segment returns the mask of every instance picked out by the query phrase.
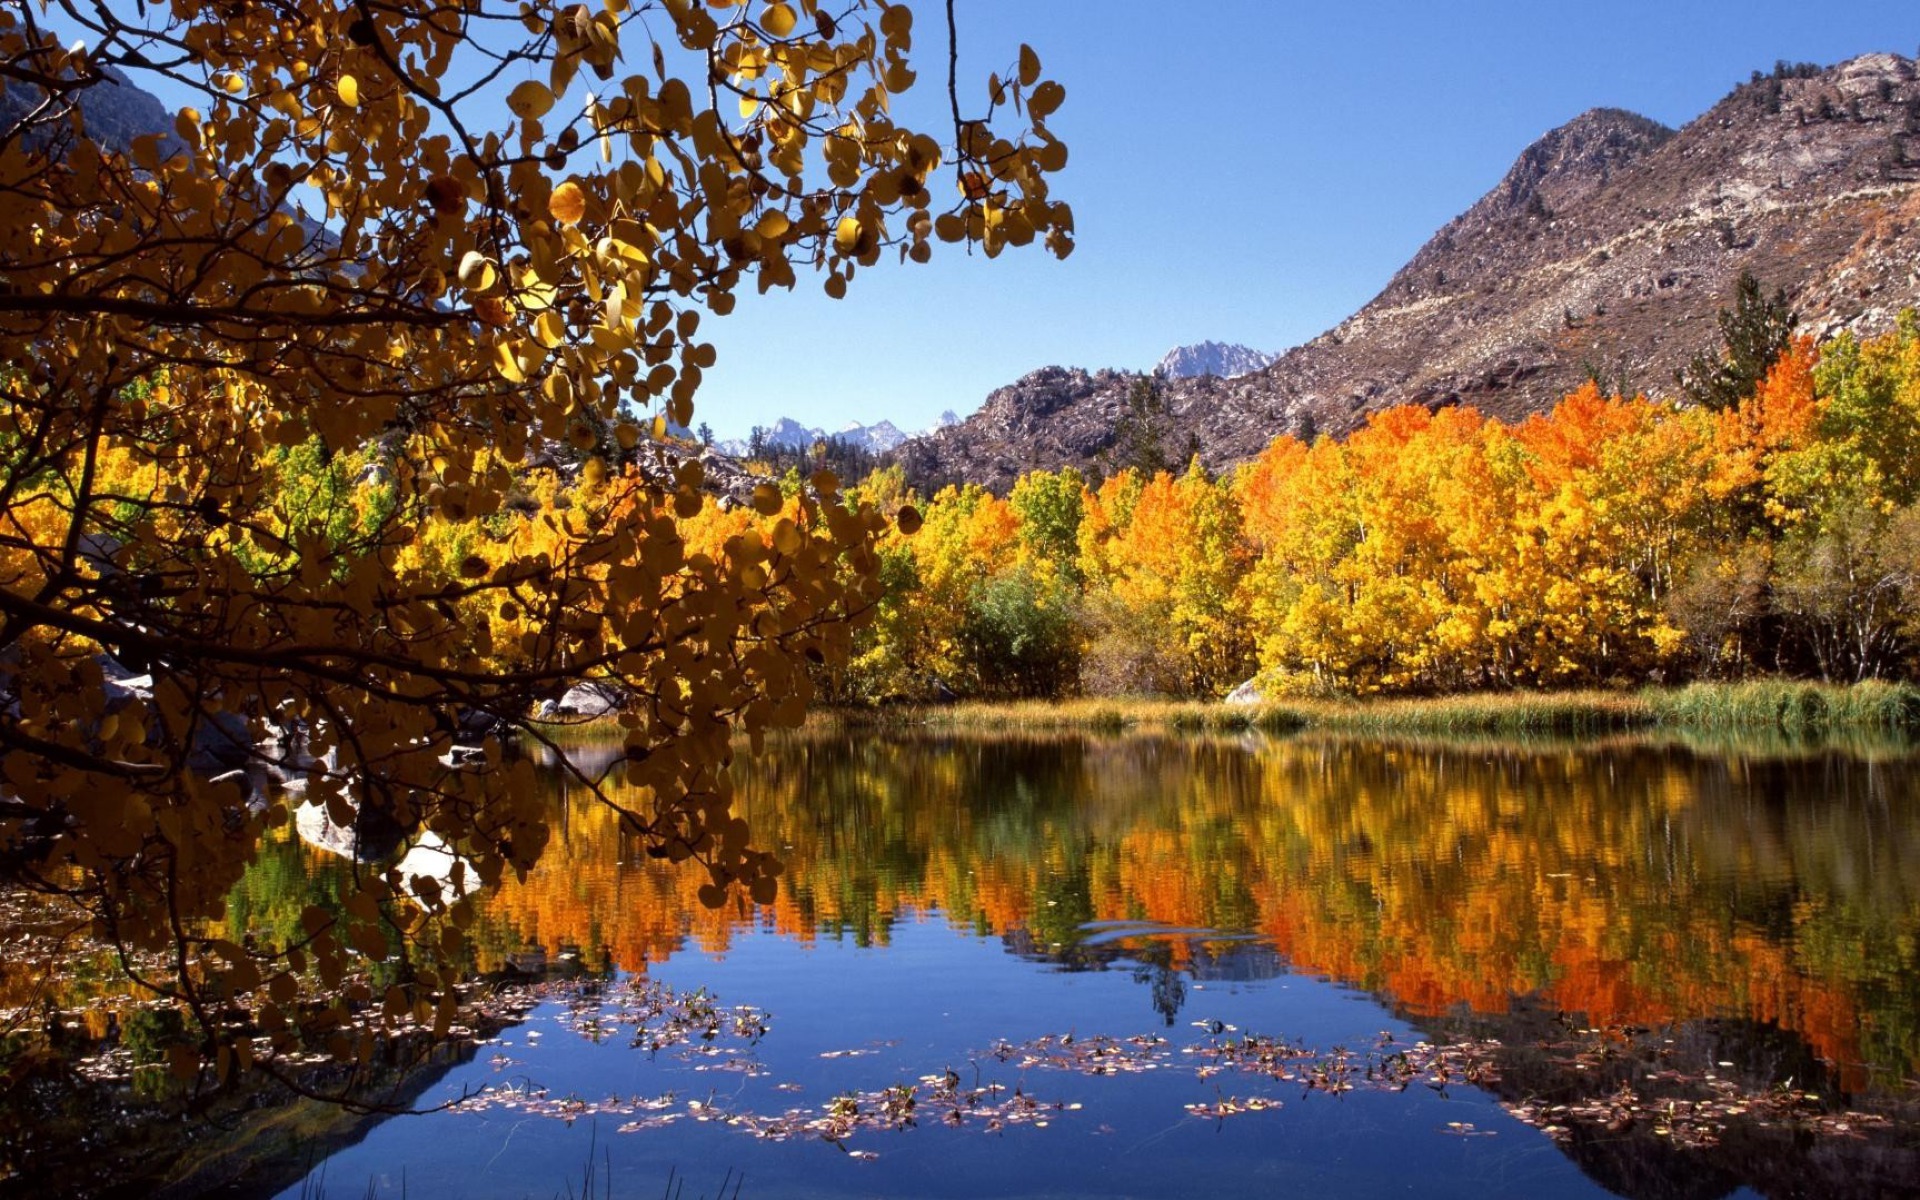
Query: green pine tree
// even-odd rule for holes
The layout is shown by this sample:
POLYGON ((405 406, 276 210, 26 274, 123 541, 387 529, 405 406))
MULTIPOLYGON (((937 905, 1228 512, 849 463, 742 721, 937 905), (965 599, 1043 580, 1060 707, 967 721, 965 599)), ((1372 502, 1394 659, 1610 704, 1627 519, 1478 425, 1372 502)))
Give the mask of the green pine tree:
POLYGON ((1697 355, 1675 375, 1685 397, 1712 411, 1730 409, 1752 393, 1790 343, 1798 318, 1789 304, 1784 289, 1776 289, 1771 298, 1766 296, 1758 279, 1744 270, 1737 281, 1733 306, 1721 310, 1718 317, 1725 347, 1718 356, 1707 351, 1697 355))

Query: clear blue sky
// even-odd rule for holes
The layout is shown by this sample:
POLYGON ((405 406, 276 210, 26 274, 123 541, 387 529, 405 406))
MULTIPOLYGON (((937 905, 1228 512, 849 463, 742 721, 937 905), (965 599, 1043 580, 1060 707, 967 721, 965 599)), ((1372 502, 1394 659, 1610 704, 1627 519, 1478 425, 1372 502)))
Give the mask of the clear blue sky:
MULTIPOLYGON (((1437 228, 1493 186, 1532 139, 1592 106, 1627 108, 1678 128, 1739 83, 1782 58, 1828 64, 1866 52, 1920 50, 1920 5, 1910 0, 1683 0, 1564 3, 1554 0, 1348 0, 1342 3, 1232 0, 959 0, 962 83, 1010 64, 1021 40, 1032 43, 1069 98, 1051 124, 1072 149, 1054 194, 1074 204, 1079 249, 1063 264, 1031 248, 989 262, 945 247, 928 266, 883 266, 859 275, 845 301, 828 301, 805 277, 795 293, 745 298, 732 317, 702 326, 721 351, 698 400, 696 417, 726 438, 786 415, 831 430, 853 420, 925 427, 944 409, 971 413, 992 389, 1046 364, 1145 369, 1173 345, 1214 338, 1275 351, 1311 338, 1365 303, 1437 228)), ((945 55, 939 4, 917 0, 916 53, 945 55)), ((944 75, 936 62, 922 63, 927 101, 944 75)))

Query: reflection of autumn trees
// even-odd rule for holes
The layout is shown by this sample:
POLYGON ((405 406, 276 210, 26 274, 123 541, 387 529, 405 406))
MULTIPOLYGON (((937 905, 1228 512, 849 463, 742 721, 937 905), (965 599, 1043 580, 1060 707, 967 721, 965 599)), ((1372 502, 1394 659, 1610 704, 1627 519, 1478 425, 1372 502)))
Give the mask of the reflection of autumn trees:
POLYGON ((732 931, 757 920, 794 937, 841 936, 884 943, 895 919, 936 909, 955 925, 991 934, 1024 929, 1035 944, 1072 943, 1086 920, 1146 920, 1184 928, 1251 929, 1273 939, 1297 966, 1383 993, 1412 1014, 1504 1011, 1516 995, 1602 1023, 1649 1024, 1722 1013, 1780 1025, 1837 1062, 1920 1062, 1920 1013, 1906 981, 1920 974, 1920 848, 1914 766, 1835 757, 1750 762, 1637 743, 1597 750, 1398 745, 1307 739, 1273 743, 1123 738, 891 740, 779 742, 740 782, 740 807, 789 865, 771 909, 702 910, 691 877, 648 859, 594 806, 573 806, 549 855, 523 883, 507 882, 492 900, 483 944, 497 954, 527 941, 633 970, 673 952, 689 934, 708 950, 725 950, 732 931))

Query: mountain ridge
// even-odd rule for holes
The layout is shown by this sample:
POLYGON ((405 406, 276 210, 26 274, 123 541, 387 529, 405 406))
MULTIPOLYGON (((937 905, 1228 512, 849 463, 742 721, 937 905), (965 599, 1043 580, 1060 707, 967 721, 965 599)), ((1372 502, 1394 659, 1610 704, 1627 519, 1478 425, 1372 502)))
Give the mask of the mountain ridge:
MULTIPOLYGON (((1166 380, 1163 389, 1176 447, 1197 438, 1203 463, 1217 471, 1254 456, 1277 434, 1344 434, 1393 404, 1469 404, 1509 421, 1542 411, 1590 377, 1611 389, 1672 394, 1674 372, 1696 352, 1718 345, 1716 318, 1743 270, 1788 291, 1808 333, 1878 332, 1920 300, 1920 147, 1920 85, 1912 59, 1873 53, 1824 69, 1782 65, 1770 76, 1758 74, 1677 131, 1620 109, 1590 109, 1526 146, 1498 184, 1442 228, 1357 312, 1251 375, 1166 380)), ((1003 490, 1025 469, 1099 465, 1137 375, 1049 367, 995 391, 961 425, 906 444, 900 460, 922 486, 964 480, 1003 490)))

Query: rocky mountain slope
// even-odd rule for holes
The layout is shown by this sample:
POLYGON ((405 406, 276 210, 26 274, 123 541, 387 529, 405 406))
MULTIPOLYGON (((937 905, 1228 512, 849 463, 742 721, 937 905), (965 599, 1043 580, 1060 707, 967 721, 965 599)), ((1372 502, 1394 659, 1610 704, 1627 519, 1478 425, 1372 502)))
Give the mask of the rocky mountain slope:
POLYGON ((1278 355, 1252 349, 1242 345, 1207 341, 1193 345, 1178 346, 1168 352, 1154 368, 1155 372, 1170 378, 1189 378, 1207 375, 1230 378, 1260 370, 1275 361, 1278 355))
MULTIPOLYGON (((1789 292, 1809 333, 1883 330, 1903 307, 1920 304, 1920 76, 1912 59, 1883 53, 1824 69, 1785 67, 1745 84, 1677 133, 1631 112, 1596 108, 1528 146, 1499 185, 1437 233, 1370 303, 1340 324, 1252 375, 1171 380, 1164 390, 1180 446, 1197 435, 1205 463, 1217 470, 1255 454, 1277 433, 1343 434, 1380 409, 1403 403, 1470 404, 1507 419, 1542 410, 1590 377, 1613 389, 1672 393, 1674 373, 1692 354, 1717 342, 1716 316, 1743 270, 1789 292)), ((900 452, 911 474, 925 484, 964 479, 1002 488, 1028 468, 1092 464, 1110 443, 1133 377, 1053 367, 997 390, 962 424, 909 443, 900 452)))

